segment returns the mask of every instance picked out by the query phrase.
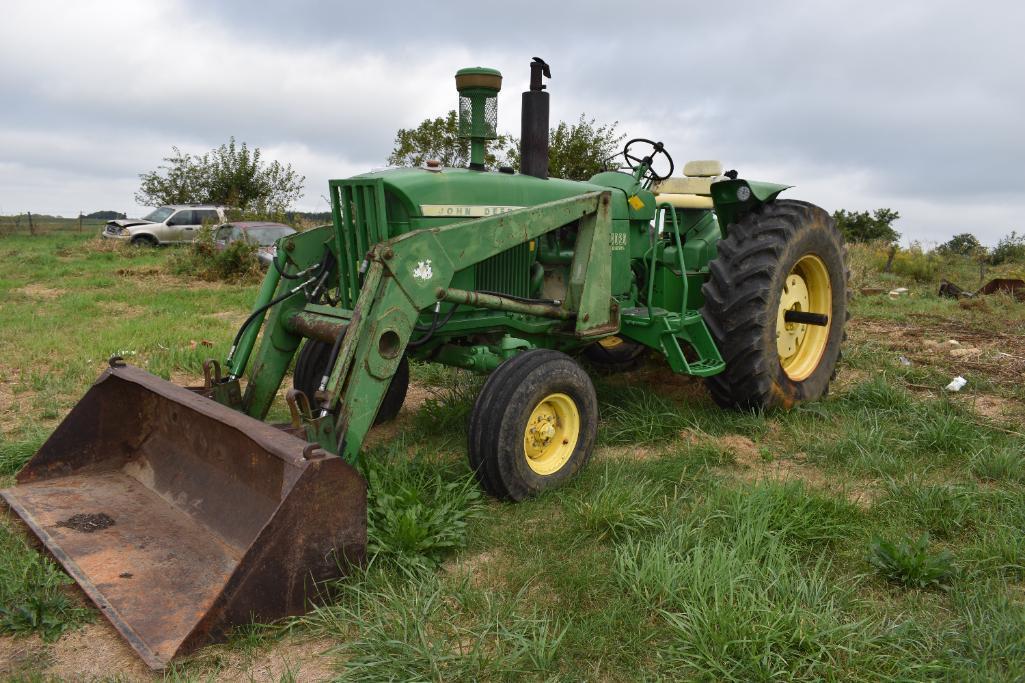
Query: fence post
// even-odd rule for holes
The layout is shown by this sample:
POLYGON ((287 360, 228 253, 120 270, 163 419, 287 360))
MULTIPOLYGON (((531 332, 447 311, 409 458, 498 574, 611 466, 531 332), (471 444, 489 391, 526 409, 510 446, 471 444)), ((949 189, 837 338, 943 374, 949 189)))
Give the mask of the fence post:
POLYGON ((28 215, 29 225, 30 235, 35 235, 34 226, 34 225, 31 212, 29 210, 28 215))
POLYGON ((83 215, 81 209, 78 218, 78 222, 79 232, 83 232, 83 215))

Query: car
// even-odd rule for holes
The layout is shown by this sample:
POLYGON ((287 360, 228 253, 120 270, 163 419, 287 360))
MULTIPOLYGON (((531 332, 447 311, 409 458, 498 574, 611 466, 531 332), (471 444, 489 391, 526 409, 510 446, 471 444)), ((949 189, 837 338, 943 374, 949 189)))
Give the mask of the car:
POLYGON ((276 244, 278 239, 294 234, 296 230, 289 226, 280 223, 260 221, 226 223, 215 228, 214 239, 218 249, 222 250, 227 248, 229 244, 237 241, 244 240, 257 246, 257 257, 264 267, 268 267, 271 261, 276 255, 276 244))
POLYGON ((107 221, 102 234, 103 238, 123 240, 138 246, 155 246, 167 244, 176 244, 192 242, 196 237, 204 224, 215 224, 227 222, 226 207, 211 205, 165 205, 156 209, 141 219, 123 219, 107 221))

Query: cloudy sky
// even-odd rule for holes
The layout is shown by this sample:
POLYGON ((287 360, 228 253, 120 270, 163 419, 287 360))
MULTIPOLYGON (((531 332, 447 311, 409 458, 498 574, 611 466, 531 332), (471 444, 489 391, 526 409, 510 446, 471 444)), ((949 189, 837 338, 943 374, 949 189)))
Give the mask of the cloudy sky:
POLYGON ((69 215, 101 209, 141 212, 133 199, 139 173, 155 168, 174 145, 188 152, 206 152, 234 135, 307 176, 302 209, 325 210, 326 180, 383 166, 398 130, 455 107, 453 73, 462 66, 493 66, 505 74, 499 127, 518 133, 519 94, 527 85, 530 57, 541 56, 552 65, 552 119, 576 120, 581 113, 619 126, 629 136, 661 139, 677 160, 719 158, 746 177, 794 184, 790 194, 834 210, 892 207, 903 216, 896 226, 906 238, 934 243, 968 230, 990 245, 1012 229, 1025 230, 1025 47, 1025 3, 935 0, 799 2, 502 2, 329 2, 324 0, 197 2, 178 0, 67 2, 4 0, 0 33, 0 215, 28 211, 69 215))

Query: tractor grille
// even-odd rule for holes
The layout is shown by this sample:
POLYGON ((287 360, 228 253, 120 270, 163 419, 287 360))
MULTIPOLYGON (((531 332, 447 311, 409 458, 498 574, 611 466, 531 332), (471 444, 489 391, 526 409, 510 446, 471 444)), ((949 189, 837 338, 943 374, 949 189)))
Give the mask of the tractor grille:
POLYGON ((476 265, 476 289, 523 297, 529 297, 529 284, 532 255, 529 248, 529 244, 525 243, 500 253, 476 265))
POLYGON ((333 218, 336 229, 336 245, 339 258, 339 287, 341 306, 352 309, 359 294, 360 286, 359 271, 367 253, 373 245, 388 239, 383 179, 364 179, 330 180, 330 184, 333 218))

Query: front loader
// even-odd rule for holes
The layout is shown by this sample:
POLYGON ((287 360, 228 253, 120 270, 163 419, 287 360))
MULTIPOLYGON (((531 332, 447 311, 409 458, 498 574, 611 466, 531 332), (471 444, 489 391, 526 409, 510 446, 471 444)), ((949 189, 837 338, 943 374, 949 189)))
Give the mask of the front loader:
POLYGON ((441 363, 488 375, 468 423, 468 461, 482 488, 497 498, 518 501, 559 485, 579 471, 592 453, 599 417, 594 388, 581 362, 621 367, 648 350, 662 355, 667 371, 704 377, 715 402, 739 410, 785 407, 824 395, 836 364, 846 322, 847 284, 842 240, 827 213, 811 204, 777 198, 787 186, 743 180, 716 162, 689 162, 679 177, 662 143, 637 138, 626 144, 618 169, 599 173, 585 183, 547 177, 548 66, 535 58, 523 102, 522 171, 485 169, 486 140, 494 138, 501 73, 478 67, 457 72, 460 134, 470 140, 469 168, 445 168, 434 162, 329 181, 334 224, 282 239, 251 314, 236 335, 223 365, 208 360, 204 387, 181 388, 115 360, 1 496, 154 669, 209 641, 221 639, 237 624, 303 612, 321 580, 342 575, 364 561, 366 548, 366 482, 357 470, 364 438, 373 425, 396 416, 405 396, 410 361, 441 363), (284 426, 264 423, 294 357, 293 387, 285 396, 293 419, 284 426))

